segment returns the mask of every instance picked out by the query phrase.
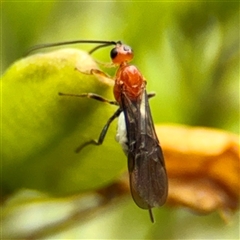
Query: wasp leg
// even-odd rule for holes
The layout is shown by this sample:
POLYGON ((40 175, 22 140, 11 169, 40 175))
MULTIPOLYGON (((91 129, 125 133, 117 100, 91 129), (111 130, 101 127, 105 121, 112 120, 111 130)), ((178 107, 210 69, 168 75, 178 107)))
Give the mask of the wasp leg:
POLYGON ((119 116, 122 111, 122 110, 120 107, 109 119, 103 128, 101 132, 97 141, 95 140, 91 140, 81 145, 76 149, 76 153, 80 152, 82 149, 89 145, 101 145, 103 142, 109 127, 113 120, 119 116))
POLYGON ((58 94, 61 96, 79 97, 84 97, 89 98, 103 102, 104 102, 108 103, 112 105, 118 105, 116 106, 120 105, 115 101, 109 100, 97 94, 93 93, 89 93, 75 94, 71 94, 59 92, 58 94))
POLYGON ((99 65, 100 65, 105 68, 116 68, 116 65, 115 64, 111 62, 109 63, 103 62, 96 60, 94 61, 99 65))
POLYGON ((157 95, 153 92, 151 92, 147 94, 148 98, 149 99, 157 95))
POLYGON ((97 69, 91 69, 88 71, 82 71, 80 68, 76 67, 75 66, 75 70, 76 70, 81 73, 84 74, 89 75, 93 75, 99 77, 107 78, 113 80, 111 77, 111 76, 108 75, 102 71, 97 69))
POLYGON ((91 69, 88 71, 83 71, 80 69, 76 67, 75 66, 75 70, 79 71, 80 73, 88 75, 92 75, 96 77, 101 81, 107 83, 105 84, 109 84, 112 85, 114 80, 113 78, 102 71, 97 69, 91 69))

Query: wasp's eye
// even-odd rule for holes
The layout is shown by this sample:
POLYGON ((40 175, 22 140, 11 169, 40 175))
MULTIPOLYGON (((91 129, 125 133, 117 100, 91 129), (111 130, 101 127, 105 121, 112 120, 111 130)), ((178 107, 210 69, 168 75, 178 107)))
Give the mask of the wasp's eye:
POLYGON ((114 59, 118 54, 118 50, 115 48, 113 48, 110 53, 111 60, 112 59, 114 59))

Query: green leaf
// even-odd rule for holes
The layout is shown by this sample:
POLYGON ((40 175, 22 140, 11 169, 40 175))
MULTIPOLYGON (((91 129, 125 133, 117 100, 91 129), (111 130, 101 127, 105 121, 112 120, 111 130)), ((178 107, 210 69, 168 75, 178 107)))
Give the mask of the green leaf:
POLYGON ((75 154, 75 149, 83 143, 92 139, 97 139, 104 125, 110 116, 115 112, 117 107, 89 99, 62 96, 58 96, 58 92, 79 94, 89 92, 96 93, 113 100, 112 89, 112 83, 108 81, 102 81, 93 76, 81 73, 75 70, 76 66, 85 72, 97 67, 91 56, 81 50, 65 49, 45 54, 37 54, 18 61, 12 66, 8 70, 2 77, 2 144, 3 168, 2 185, 4 194, 20 188, 30 188, 50 192, 59 195, 97 188, 106 184, 113 180, 126 166, 125 158, 114 138, 116 129, 112 125, 102 146, 88 146, 79 153, 75 154))

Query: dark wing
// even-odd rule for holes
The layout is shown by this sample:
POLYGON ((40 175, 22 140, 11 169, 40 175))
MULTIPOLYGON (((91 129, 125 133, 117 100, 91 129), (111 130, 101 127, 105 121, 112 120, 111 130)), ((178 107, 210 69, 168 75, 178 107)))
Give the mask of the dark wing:
POLYGON ((132 196, 136 204, 141 208, 147 209, 160 206, 164 204, 166 200, 168 191, 168 183, 163 154, 156 134, 150 110, 147 93, 144 89, 141 97, 136 101, 132 101, 122 92, 122 101, 124 114, 126 123, 128 143, 128 166, 130 178, 130 184, 132 196))

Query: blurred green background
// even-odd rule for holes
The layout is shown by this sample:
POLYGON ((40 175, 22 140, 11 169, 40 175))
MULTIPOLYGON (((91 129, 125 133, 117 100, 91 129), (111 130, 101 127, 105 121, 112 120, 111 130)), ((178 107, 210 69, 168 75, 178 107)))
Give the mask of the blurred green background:
MULTIPOLYGON (((140 70, 148 81, 147 90, 156 92, 157 96, 151 100, 152 114, 156 123, 179 123, 196 126, 207 126, 227 130, 239 134, 239 13, 239 2, 153 2, 149 1, 113 2, 64 2, 56 1, 46 2, 1 2, 2 24, 1 52, 2 58, 2 74, 15 61, 21 58, 30 47, 37 44, 80 39, 113 40, 121 40, 132 47, 135 53, 134 63, 140 70)), ((62 230, 50 236, 57 238, 110 238, 169 239, 239 239, 238 215, 231 226, 225 226, 221 219, 215 214, 208 216, 196 216, 183 210, 170 209, 165 207, 156 211, 157 221, 156 225, 150 225, 147 214, 133 206, 130 197, 125 202, 108 211, 107 214, 100 214, 94 219, 73 227, 70 223, 69 229, 61 235, 62 230), (136 216, 133 222, 131 216, 136 216)), ((109 62, 109 49, 104 49, 93 55, 97 60, 109 62)), ((81 45, 79 49, 91 49, 91 46, 81 45)))

